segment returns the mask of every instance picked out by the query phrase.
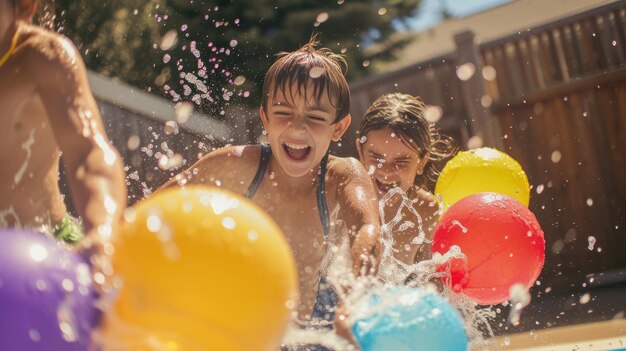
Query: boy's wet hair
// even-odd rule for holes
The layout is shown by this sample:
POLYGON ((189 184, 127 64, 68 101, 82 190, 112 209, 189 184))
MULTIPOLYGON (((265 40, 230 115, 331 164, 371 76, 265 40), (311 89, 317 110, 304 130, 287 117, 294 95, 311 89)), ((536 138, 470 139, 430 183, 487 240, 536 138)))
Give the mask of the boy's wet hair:
POLYGON ((296 51, 279 53, 278 58, 266 73, 264 81, 261 105, 267 115, 267 106, 270 95, 275 96, 279 89, 284 94, 289 90, 291 99, 296 94, 306 96, 308 83, 312 81, 313 94, 318 103, 326 92, 331 102, 337 113, 333 123, 339 122, 348 115, 350 107, 350 96, 349 87, 344 75, 347 68, 347 63, 341 55, 333 53, 329 48, 316 48, 319 44, 314 35, 309 42, 296 51), (297 89, 287 89, 294 85, 297 89))
POLYGON ((452 145, 452 139, 446 136, 439 135, 437 129, 424 118, 425 105, 421 98, 401 93, 391 93, 379 97, 368 109, 360 124, 359 135, 366 136, 369 132, 389 128, 399 137, 404 144, 417 152, 421 159, 429 152, 429 159, 422 174, 415 177, 414 184, 424 186, 428 181, 435 182, 441 170, 437 166, 435 162, 453 156, 458 149, 452 145))

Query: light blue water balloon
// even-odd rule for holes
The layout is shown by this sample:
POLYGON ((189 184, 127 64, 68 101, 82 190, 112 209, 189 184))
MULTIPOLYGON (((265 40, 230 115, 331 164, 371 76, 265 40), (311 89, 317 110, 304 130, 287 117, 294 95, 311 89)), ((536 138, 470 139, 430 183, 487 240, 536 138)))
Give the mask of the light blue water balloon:
POLYGON ((418 288, 404 287, 400 287, 387 290, 383 296, 376 294, 369 299, 369 307, 374 312, 354 322, 353 331, 356 339, 363 351, 381 351, 385 350, 404 351, 414 350, 427 351, 468 351, 468 338, 461 318, 455 308, 448 303, 446 299, 433 292, 418 288))

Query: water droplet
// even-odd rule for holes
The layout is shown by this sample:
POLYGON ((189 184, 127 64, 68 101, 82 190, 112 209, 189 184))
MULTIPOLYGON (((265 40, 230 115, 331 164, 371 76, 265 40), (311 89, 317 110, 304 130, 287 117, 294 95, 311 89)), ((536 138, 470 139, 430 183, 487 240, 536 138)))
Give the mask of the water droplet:
POLYGON ((493 98, 489 95, 485 95, 481 97, 481 105, 486 108, 488 108, 492 106, 493 102, 493 98))
POLYGON ((258 233, 255 231, 250 231, 248 234, 248 238, 250 241, 254 241, 258 239, 258 233))
POLYGON ((62 288, 67 292, 72 292, 74 289, 74 284, 72 280, 68 279, 63 279, 62 282, 62 288))
POLYGON ((158 165, 160 169, 165 170, 170 170, 178 168, 183 165, 184 159, 182 155, 178 154, 175 154, 170 157, 163 155, 159 160, 158 165))
POLYGON ((131 223, 135 221, 136 219, 136 212, 133 208, 129 207, 124 210, 123 215, 124 219, 127 223, 131 223))
POLYGON ((309 76, 314 79, 321 77, 325 72, 325 69, 322 67, 314 67, 309 70, 309 76))
POLYGON ((485 65, 482 70, 482 74, 484 79, 490 81, 495 79, 496 77, 496 70, 493 66, 485 65))
POLYGON ((564 241, 562 240, 557 240, 552 246, 552 252, 555 254, 560 254, 563 249, 565 245, 564 241))
POLYGON ((149 231, 154 233, 158 232, 161 227, 162 223, 161 219, 158 215, 154 214, 150 214, 152 215, 149 215, 146 222, 147 228, 149 231))
POLYGON ((181 124, 187 122, 191 115, 193 111, 193 106, 191 103, 187 102, 183 102, 176 105, 176 121, 181 124))
POLYGON ((561 159, 561 155, 560 151, 556 150, 551 155, 551 159, 553 163, 558 163, 561 159))
POLYGON ((140 137, 137 135, 131 135, 127 141, 127 146, 130 151, 136 150, 139 147, 140 143, 140 137))
POLYGON ((483 145, 483 139, 479 136, 472 136, 468 141, 467 145, 469 150, 474 149, 481 148, 483 145))
POLYGON ((474 76, 476 69, 475 65, 473 63, 469 62, 458 66, 456 72, 458 78, 463 81, 466 81, 470 79, 474 76))
POLYGON ((362 64, 363 67, 368 67, 370 65, 370 61, 368 60, 364 60, 362 64))
POLYGON ((178 134, 179 132, 178 123, 177 125, 176 121, 167 121, 164 126, 164 133, 167 135, 174 134, 178 134))
POLYGON ((178 38, 178 34, 176 30, 172 29, 173 30, 168 31, 161 39, 159 46, 161 50, 166 51, 170 50, 171 49, 176 45, 178 38))
POLYGON ((47 258, 48 257, 48 253, 46 248, 39 244, 34 244, 29 247, 29 254, 32 259, 36 262, 41 262, 47 258))
POLYGON ((592 205, 593 207, 593 200, 592 198, 588 198, 586 201, 587 206, 591 207, 592 205))
POLYGON ((41 336, 37 329, 30 329, 29 332, 29 338, 34 342, 38 342, 41 340, 41 336))
POLYGON ((382 16, 386 14, 387 13, 387 9, 385 8, 380 8, 378 11, 378 15, 382 16))
POLYGON ((537 186, 536 191, 537 194, 541 194, 544 190, 544 186, 545 185, 541 184, 537 186))
POLYGON ((588 249, 593 252, 594 246, 596 243, 596 238, 593 236, 589 236, 588 239, 588 249))
POLYGON ((326 12, 323 12, 319 13, 316 19, 316 22, 321 23, 323 23, 328 20, 329 16, 330 15, 326 12))
POLYGON ((35 286, 37 290, 42 291, 46 291, 48 287, 46 281, 42 280, 43 279, 39 279, 35 282, 35 286))
POLYGON ((452 220, 451 223, 452 225, 450 226, 456 226, 460 227, 463 233, 467 233, 468 231, 467 227, 464 227, 460 221, 456 220, 452 220))
POLYGON ((285 303, 285 307, 287 307, 289 309, 293 309, 295 306, 295 302, 292 300, 287 300, 285 303))
POLYGON ((225 228, 230 229, 234 229, 236 225, 236 221, 231 217, 224 217, 222 220, 222 224, 225 228))
POLYGON ((579 302, 581 304, 587 304, 591 299, 591 295, 588 293, 586 293, 580 297, 579 302))
POLYGON ((63 339, 68 342, 76 342, 77 340, 77 336, 75 331, 71 324, 68 322, 61 322, 60 324, 59 322, 60 331, 61 329, 63 339))
POLYGON ((425 107, 424 112, 424 117, 429 123, 434 124, 436 123, 442 118, 443 112, 442 108, 439 106, 429 105, 425 107))

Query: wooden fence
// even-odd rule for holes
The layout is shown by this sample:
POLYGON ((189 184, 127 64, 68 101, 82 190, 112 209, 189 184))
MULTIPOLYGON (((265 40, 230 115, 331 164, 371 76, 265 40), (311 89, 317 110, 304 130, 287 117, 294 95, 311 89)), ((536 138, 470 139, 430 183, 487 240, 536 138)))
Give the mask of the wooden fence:
MULTIPOLYGON (((438 125, 442 132, 451 136, 465 149, 471 136, 479 136, 485 145, 500 148, 519 161, 527 174, 532 188, 530 209, 535 213, 546 234, 546 263, 538 285, 533 290, 534 302, 528 309, 533 318, 522 319, 522 328, 528 329, 623 316, 626 306, 626 220, 626 28, 626 1, 619 1, 577 15, 486 43, 476 44, 472 32, 459 33, 455 38, 457 48, 455 52, 381 76, 352 83, 353 125, 344 139, 354 140, 360 119, 371 102, 382 94, 397 91, 422 96, 427 104, 441 107, 444 116, 438 125), (476 73, 464 78, 456 69, 468 68, 476 73), (589 303, 581 304, 578 298, 589 293, 593 297, 589 303), (601 296, 611 296, 603 303, 598 302, 601 296)), ((334 150, 339 154, 354 155, 353 141, 334 150)))

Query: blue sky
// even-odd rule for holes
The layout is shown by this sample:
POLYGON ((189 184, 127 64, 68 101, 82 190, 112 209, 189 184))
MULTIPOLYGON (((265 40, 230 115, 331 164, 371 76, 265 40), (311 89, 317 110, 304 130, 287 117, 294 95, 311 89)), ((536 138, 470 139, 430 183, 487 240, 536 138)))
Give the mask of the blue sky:
POLYGON ((513 1, 511 0, 422 0, 418 16, 409 22, 412 29, 417 30, 421 30, 429 28, 435 25, 441 21, 441 13, 443 8, 445 8, 455 17, 464 17, 480 11, 506 3, 513 1))

